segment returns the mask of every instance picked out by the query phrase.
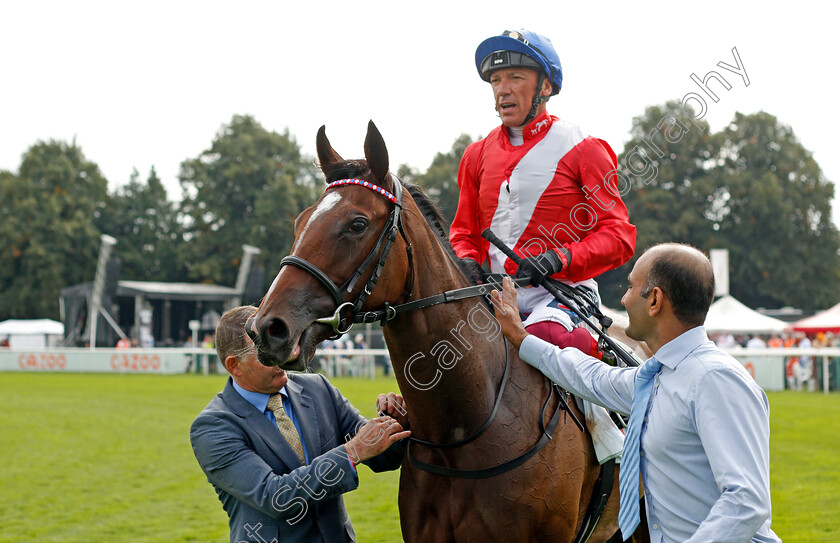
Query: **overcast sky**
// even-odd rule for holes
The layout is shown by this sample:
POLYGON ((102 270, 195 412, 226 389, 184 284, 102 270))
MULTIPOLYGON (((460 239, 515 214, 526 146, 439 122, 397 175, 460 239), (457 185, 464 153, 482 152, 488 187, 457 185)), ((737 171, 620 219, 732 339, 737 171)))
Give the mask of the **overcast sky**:
POLYGON ((268 130, 289 130, 307 154, 314 155, 315 132, 323 123, 336 150, 346 158, 361 157, 367 120, 373 119, 387 141, 393 169, 404 162, 424 172, 437 152, 447 152, 459 134, 486 135, 497 123, 489 86, 478 78, 472 57, 479 42, 506 29, 527 28, 550 37, 560 55, 564 73, 564 89, 548 103, 549 112, 579 124, 584 131, 607 140, 618 153, 623 149, 633 117, 643 114, 645 107, 700 91, 691 78, 716 69, 732 87, 728 91, 712 82, 720 101, 708 100, 707 120, 719 131, 737 112, 767 111, 792 128, 831 181, 840 181, 840 154, 837 141, 838 45, 836 15, 829 13, 829 2, 622 2, 423 2, 237 1, 0 1, 0 169, 17 171, 23 153, 38 140, 75 140, 89 160, 99 164, 112 189, 127 182, 134 167, 144 179, 153 164, 173 199, 180 199, 179 164, 208 148, 218 129, 236 114, 251 114, 268 130), (732 49, 736 47, 750 82, 716 66, 720 61, 735 65, 732 49))

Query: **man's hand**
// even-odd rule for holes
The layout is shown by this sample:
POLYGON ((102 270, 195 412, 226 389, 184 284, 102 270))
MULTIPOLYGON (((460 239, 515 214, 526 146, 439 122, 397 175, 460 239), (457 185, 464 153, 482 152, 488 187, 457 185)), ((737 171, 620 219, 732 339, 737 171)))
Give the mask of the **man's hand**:
POLYGON ((525 330, 520 316, 513 283, 509 277, 505 277, 503 281, 503 292, 493 290, 491 294, 491 300, 495 309, 495 315, 500 324, 501 330, 507 339, 518 349, 524 339, 529 335, 525 330))
POLYGON ((405 401, 401 395, 391 392, 387 394, 381 394, 377 397, 376 406, 377 413, 381 415, 388 415, 396 419, 404 429, 408 429, 410 425, 405 401))
POLYGON ((397 420, 389 416, 382 416, 370 420, 363 426, 359 430, 353 438, 348 441, 345 448, 353 464, 357 464, 380 454, 386 450, 392 445, 400 440, 410 436, 411 432, 404 430, 397 420))
POLYGON ((531 284, 538 287, 546 277, 560 272, 564 267, 568 266, 571 256, 568 250, 562 247, 557 250, 550 249, 544 253, 537 256, 525 258, 520 261, 515 277, 519 279, 527 276, 531 278, 531 284))

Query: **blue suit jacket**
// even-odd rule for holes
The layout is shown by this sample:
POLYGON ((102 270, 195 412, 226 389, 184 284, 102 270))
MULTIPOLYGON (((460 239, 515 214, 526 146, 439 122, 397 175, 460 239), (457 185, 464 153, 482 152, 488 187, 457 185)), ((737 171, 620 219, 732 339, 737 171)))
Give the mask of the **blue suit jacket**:
MULTIPOLYGON (((237 393, 230 378, 225 388, 205 407, 192 424, 190 436, 195 455, 208 480, 214 487, 229 518, 231 542, 326 542, 355 542, 355 534, 347 514, 341 494, 358 487, 358 477, 348 458, 345 443, 367 420, 320 374, 289 374, 287 389, 311 461, 309 465, 303 465, 275 426, 261 413, 237 393)), ((404 450, 401 444, 396 444, 385 452, 365 463, 376 472, 399 468, 404 450)))

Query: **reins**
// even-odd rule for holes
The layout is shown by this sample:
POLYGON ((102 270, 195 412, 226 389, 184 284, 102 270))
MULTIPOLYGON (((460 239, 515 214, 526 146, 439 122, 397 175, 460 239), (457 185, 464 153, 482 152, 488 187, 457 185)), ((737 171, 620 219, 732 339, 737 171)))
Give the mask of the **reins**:
POLYGON ((478 479, 492 477, 506 472, 523 464, 535 455, 550 441, 559 422, 559 414, 563 405, 567 411, 568 406, 556 386, 551 385, 548 396, 540 411, 539 422, 541 434, 540 439, 526 451, 515 458, 488 468, 474 469, 461 469, 427 463, 417 460, 411 453, 411 443, 418 440, 409 437, 409 443, 406 449, 406 455, 411 465, 418 469, 438 475, 457 478, 478 479), (544 416, 551 398, 554 393, 558 394, 558 402, 548 426, 544 425, 544 416))
POLYGON ((549 394, 541 408, 539 416, 540 438, 535 444, 526 451, 515 458, 488 468, 472 469, 453 468, 429 463, 418 460, 411 452, 411 444, 414 443, 432 448, 452 448, 465 445, 473 441, 483 434, 490 426, 498 411, 509 375, 510 361, 510 349, 505 338, 505 352, 506 356, 504 374, 491 413, 481 428, 470 436, 466 438, 455 442, 439 443, 427 441, 411 436, 406 447, 406 456, 412 466, 418 469, 439 475, 457 478, 478 479, 492 477, 506 472, 523 464, 536 454, 550 441, 559 422, 559 414, 561 409, 570 414, 580 430, 584 432, 584 426, 570 409, 562 391, 555 384, 550 384, 549 394), (544 424, 545 413, 551 398, 555 394, 559 398, 548 426, 544 424))
POLYGON ((473 441, 485 432, 489 428, 499 409, 509 375, 510 361, 510 352, 508 347, 507 340, 505 340, 505 352, 506 356, 503 376, 501 381, 493 408, 489 416, 482 427, 469 437, 455 442, 443 443, 437 443, 423 440, 412 436, 408 440, 422 445, 435 448, 451 448, 464 445, 473 441))
MULTIPOLYGON (((353 323, 366 323, 381 322, 383 326, 398 314, 444 303, 448 303, 475 297, 486 296, 493 290, 502 291, 502 275, 495 274, 487 277, 485 283, 451 290, 395 306, 387 305, 384 310, 369 311, 355 315, 353 323)), ((580 298, 584 295, 576 291, 573 287, 557 282, 558 288, 564 291, 571 306, 585 306, 586 302, 580 298)), ((510 277, 516 287, 526 286, 530 284, 530 278, 516 278, 510 277)), ((598 319, 610 319, 601 313, 598 319)))

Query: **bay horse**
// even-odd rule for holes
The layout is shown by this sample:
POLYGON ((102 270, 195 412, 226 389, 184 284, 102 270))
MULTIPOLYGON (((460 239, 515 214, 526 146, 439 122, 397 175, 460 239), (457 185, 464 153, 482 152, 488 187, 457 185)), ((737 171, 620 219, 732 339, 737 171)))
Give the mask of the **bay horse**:
MULTIPOLYGON (((398 500, 403 538, 408 542, 572 542, 583 527, 600 470, 588 432, 575 422, 583 419, 573 400, 568 402, 539 371, 522 361, 504 339, 487 300, 481 296, 450 300, 443 294, 474 286, 446 240, 443 220, 433 203, 417 186, 404 185, 389 173, 388 153, 382 135, 370 121, 364 146, 365 160, 345 160, 332 148, 322 126, 316 138, 318 159, 329 186, 323 196, 295 219, 295 242, 249 326, 262 364, 300 370, 313 358, 318 342, 349 329, 353 322, 381 321, 400 390, 406 402, 413 437, 402 465, 398 500)), ((605 542, 616 534, 619 492, 616 474, 608 501, 589 541, 605 542)))

